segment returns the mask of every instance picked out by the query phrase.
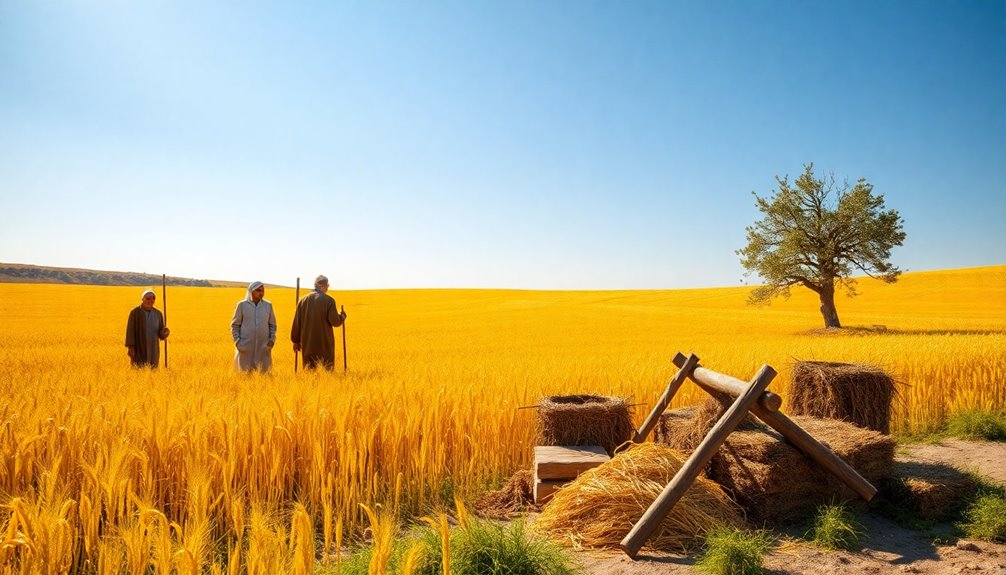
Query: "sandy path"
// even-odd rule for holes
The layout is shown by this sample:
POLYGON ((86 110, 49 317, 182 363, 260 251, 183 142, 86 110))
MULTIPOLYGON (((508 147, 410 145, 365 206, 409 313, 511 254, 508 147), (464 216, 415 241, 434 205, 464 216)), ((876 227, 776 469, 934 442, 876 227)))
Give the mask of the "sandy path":
POLYGON ((897 456, 898 460, 906 459, 928 463, 941 463, 967 470, 975 470, 1000 482, 1006 482, 1006 442, 982 442, 966 441, 955 439, 948 439, 936 444, 917 444, 906 446, 903 450, 904 454, 897 456))

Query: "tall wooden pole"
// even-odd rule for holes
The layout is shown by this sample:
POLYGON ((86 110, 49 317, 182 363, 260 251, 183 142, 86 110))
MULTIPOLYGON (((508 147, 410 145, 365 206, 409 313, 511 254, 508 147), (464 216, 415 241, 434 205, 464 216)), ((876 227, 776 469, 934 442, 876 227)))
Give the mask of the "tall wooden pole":
MULTIPOLYGON (((163 305, 164 327, 167 327, 168 317, 168 313, 166 291, 166 274, 162 274, 162 291, 163 305)), ((168 369, 168 343, 167 339, 164 339, 164 367, 168 369)))
MULTIPOLYGON (((344 358, 344 372, 348 371, 347 349, 346 342, 346 330, 345 319, 343 319, 342 328, 343 360, 344 358)), ((341 306, 340 313, 344 313, 344 306, 341 306)))
MULTIPOLYGON (((296 316, 296 311, 299 304, 300 278, 298 276, 296 279, 295 304, 295 318, 296 316)), ((296 374, 298 370, 298 353, 295 349, 295 353, 294 370, 296 374)))

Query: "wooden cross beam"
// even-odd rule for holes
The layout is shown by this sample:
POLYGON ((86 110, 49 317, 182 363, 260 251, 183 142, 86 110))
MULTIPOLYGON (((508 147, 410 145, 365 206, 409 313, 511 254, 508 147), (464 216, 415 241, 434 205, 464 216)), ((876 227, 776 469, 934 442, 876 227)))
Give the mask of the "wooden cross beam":
POLYGON ((620 543, 620 548, 633 559, 644 543, 656 530, 670 511, 692 484, 729 435, 740 423, 757 401, 776 374, 775 370, 766 365, 761 368, 745 392, 738 396, 732 404, 638 521, 620 543))
MULTIPOLYGON (((869 502, 877 494, 877 489, 830 449, 822 444, 782 413, 766 409, 759 402, 751 406, 751 412, 778 432, 798 449, 834 475, 864 499, 869 502)), ((720 377, 730 378, 697 366, 691 373, 690 377, 694 382, 708 391, 711 387, 709 374, 714 374, 720 377)), ((679 352, 672 360, 675 365, 685 365, 686 358, 679 352)))
POLYGON ((656 405, 635 435, 635 442, 643 442, 687 376, 710 394, 726 394, 736 399, 638 521, 619 544, 624 552, 633 558, 692 484, 730 434, 749 412, 753 413, 816 462, 833 474, 869 502, 875 496, 877 489, 828 448, 819 442, 778 410, 781 405, 781 397, 765 390, 777 372, 765 364, 749 384, 728 376, 698 366, 698 358, 692 354, 687 358, 679 352, 672 360, 679 369, 656 405))

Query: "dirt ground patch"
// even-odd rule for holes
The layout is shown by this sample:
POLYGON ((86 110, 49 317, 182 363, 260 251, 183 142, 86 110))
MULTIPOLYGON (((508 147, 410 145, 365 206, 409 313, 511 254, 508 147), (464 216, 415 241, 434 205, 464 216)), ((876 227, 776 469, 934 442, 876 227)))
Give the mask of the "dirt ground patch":
POLYGON ((966 441, 955 439, 948 439, 936 444, 918 444, 907 446, 897 458, 928 463, 939 463, 948 464, 966 470, 975 470, 981 474, 986 475, 1000 482, 1006 483, 1006 442, 984 442, 966 441))
MULTIPOLYGON (((902 573, 937 575, 973 574, 1006 575, 1006 545, 967 540, 948 543, 951 525, 939 525, 929 532, 921 532, 902 527, 866 509, 858 515, 868 534, 859 552, 826 552, 801 542, 788 542, 779 546, 766 558, 765 565, 768 573, 782 575, 838 574, 867 575, 902 573)), ((973 442, 951 439, 938 444, 916 444, 899 449, 898 460, 925 463, 939 463, 977 471, 1000 482, 1006 482, 1006 443, 973 442)), ((674 554, 640 554, 635 561, 620 553, 579 552, 574 555, 584 564, 585 573, 594 575, 679 575, 696 573, 694 556, 674 554)), ((785 535, 800 537, 803 528, 795 527, 785 535)))

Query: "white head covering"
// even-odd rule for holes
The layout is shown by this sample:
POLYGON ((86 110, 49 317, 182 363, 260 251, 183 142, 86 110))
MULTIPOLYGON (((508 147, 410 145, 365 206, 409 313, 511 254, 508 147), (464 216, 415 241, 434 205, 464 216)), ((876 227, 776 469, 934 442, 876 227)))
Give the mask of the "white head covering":
POLYGON ((252 292, 260 287, 264 286, 263 282, 259 281, 254 281, 250 283, 247 289, 246 298, 247 301, 253 301, 252 296, 252 292))
POLYGON ((147 289, 141 294, 141 299, 145 298, 148 294, 153 295, 156 297, 156 293, 151 289, 147 289))

